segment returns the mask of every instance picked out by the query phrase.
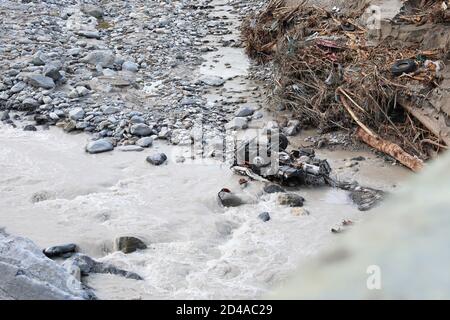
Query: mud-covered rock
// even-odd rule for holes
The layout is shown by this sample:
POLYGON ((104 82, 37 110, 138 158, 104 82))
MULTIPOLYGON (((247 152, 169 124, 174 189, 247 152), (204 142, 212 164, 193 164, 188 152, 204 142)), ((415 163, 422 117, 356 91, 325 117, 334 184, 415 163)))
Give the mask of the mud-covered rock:
POLYGON ((147 245, 140 239, 136 237, 128 236, 123 236, 115 239, 114 244, 114 249, 117 251, 121 251, 127 254, 127 253, 131 253, 136 251, 137 250, 143 250, 147 248, 147 245))

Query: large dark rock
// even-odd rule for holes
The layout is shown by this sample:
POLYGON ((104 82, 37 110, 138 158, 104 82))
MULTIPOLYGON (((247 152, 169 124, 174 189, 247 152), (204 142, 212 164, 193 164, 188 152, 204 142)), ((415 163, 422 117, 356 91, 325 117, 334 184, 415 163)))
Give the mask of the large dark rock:
POLYGON ((146 158, 146 161, 156 166, 162 165, 167 160, 167 156, 163 153, 156 153, 151 155, 146 158))
POLYGON ((292 207, 302 207, 305 200, 303 197, 297 194, 293 193, 283 193, 278 196, 278 203, 281 205, 286 205, 292 207))
POLYGON ((76 244, 71 243, 71 244, 60 245, 47 248, 43 250, 44 255, 45 255, 50 258, 52 258, 64 256, 71 253, 75 253, 77 248, 76 244))
POLYGON ((115 250, 124 252, 125 253, 131 253, 139 249, 142 250, 146 249, 147 245, 140 239, 135 237, 129 236, 123 236, 115 239, 115 243, 114 244, 115 250))
POLYGON ((218 194, 218 203, 225 207, 237 207, 242 205, 246 202, 241 198, 235 194, 230 191, 229 189, 225 188, 223 188, 218 194))

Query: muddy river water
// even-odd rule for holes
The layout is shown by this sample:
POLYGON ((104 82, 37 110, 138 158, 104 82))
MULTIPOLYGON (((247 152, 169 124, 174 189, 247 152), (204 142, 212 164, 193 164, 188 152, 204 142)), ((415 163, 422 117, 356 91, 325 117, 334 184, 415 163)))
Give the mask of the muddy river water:
MULTIPOLYGON (((68 135, 57 129, 32 133, 1 126, 0 135, 2 169, 0 173, 0 222, 10 232, 28 237, 42 247, 69 242, 77 243, 83 252, 138 273, 144 277, 144 281, 125 280, 115 276, 93 275, 88 280, 102 298, 253 298, 263 295, 274 286, 282 282, 297 265, 333 241, 336 235, 330 233, 330 228, 345 219, 359 221, 371 213, 361 213, 350 201, 345 191, 328 188, 295 190, 306 198, 306 207, 310 212, 310 216, 294 216, 289 208, 277 205, 273 196, 261 196, 261 184, 254 182, 244 190, 239 189, 238 178, 223 163, 195 164, 179 164, 171 160, 167 166, 154 167, 145 162, 145 152, 135 153, 117 151, 105 154, 89 155, 82 150, 88 138, 84 134, 68 135), (138 235, 149 243, 149 249, 126 255, 120 252, 111 252, 112 240, 119 235, 138 235), (255 199, 256 203, 225 210, 216 203, 216 193, 224 186, 255 199), (257 218, 258 214, 265 211, 270 212, 272 219, 265 224, 257 218)), ((372 155, 365 155, 369 158, 359 171, 374 185, 388 189, 408 175, 402 168, 386 165, 372 155)), ((327 156, 334 167, 355 154, 346 152, 328 152, 327 156)), ((167 152, 170 160, 174 149, 161 142, 153 148, 167 152)))
MULTIPOLYGON (((90 275, 87 280, 100 298, 129 299, 167 299, 254 298, 263 296, 274 287, 287 280, 290 273, 301 263, 331 243, 337 236, 329 230, 344 219, 362 221, 371 214, 359 212, 345 191, 329 188, 304 188, 294 190, 305 198, 309 216, 295 216, 289 208, 276 204, 275 195, 262 195, 262 184, 253 182, 243 191, 228 166, 220 162, 199 163, 175 163, 176 148, 158 140, 151 149, 166 152, 169 158, 168 164, 160 167, 151 166, 144 160, 148 152, 124 152, 116 151, 104 154, 89 155, 83 151, 89 137, 84 134, 70 135, 57 128, 35 132, 26 132, 0 124, 0 225, 12 233, 30 238, 42 247, 73 242, 84 252, 98 259, 135 272, 144 277, 143 281, 128 280, 111 275, 90 275), (126 255, 112 250, 112 240, 120 235, 137 235, 148 243, 148 249, 126 255), (216 200, 217 192, 225 186, 254 200, 252 204, 230 209, 221 209, 216 200), (265 223, 256 217, 262 212, 270 212, 271 220, 265 223)), ((370 153, 339 151, 321 151, 318 155, 328 159, 333 168, 345 168, 349 158, 362 155, 367 159, 358 165, 358 171, 346 168, 336 173, 344 178, 353 178, 366 185, 394 191, 398 183, 409 176, 409 172, 400 167, 387 164, 370 153)), ((231 77, 246 75, 249 62, 240 48, 225 48, 205 55, 207 62, 200 69, 201 74, 231 77), (233 67, 225 69, 217 67, 231 61, 233 67)), ((225 86, 229 91, 237 87, 242 94, 254 84, 233 78, 225 86)), ((227 13, 227 8, 219 6, 217 14, 227 13)), ((217 98, 217 93, 211 92, 211 99, 217 98)))

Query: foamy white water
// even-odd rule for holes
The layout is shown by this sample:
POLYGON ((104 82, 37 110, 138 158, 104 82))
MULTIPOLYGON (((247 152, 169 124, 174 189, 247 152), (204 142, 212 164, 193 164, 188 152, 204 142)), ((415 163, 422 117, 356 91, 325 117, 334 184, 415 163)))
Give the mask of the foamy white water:
POLYGON ((260 197, 261 184, 253 181, 245 192, 246 197, 262 198, 258 203, 225 210, 216 203, 216 194, 223 186, 244 194, 238 183, 239 177, 232 175, 231 171, 220 163, 212 165, 176 164, 171 156, 171 147, 161 143, 152 148, 167 152, 170 164, 155 168, 144 161, 149 151, 130 153, 117 151, 98 155, 88 155, 83 149, 88 137, 84 134, 68 135, 56 128, 47 131, 27 132, 2 126, 0 130, 0 162, 2 166, 0 173, 0 224, 13 233, 31 238, 41 247, 72 242, 77 243, 83 252, 138 273, 146 279, 141 282, 105 275, 89 277, 89 283, 96 288, 100 298, 257 298, 288 278, 289 273, 301 262, 331 242, 337 236, 330 233, 330 228, 345 219, 359 220, 363 216, 349 200, 346 192, 327 188, 298 190, 306 199, 306 207, 312 214, 308 216, 294 216, 290 208, 278 206, 273 195, 260 197), (121 235, 137 235, 148 241, 149 249, 126 255, 120 252, 111 252, 111 244, 114 238, 121 235), (265 224, 257 218, 258 213, 269 211, 272 219, 265 224), (37 193, 46 195, 48 199, 33 204, 32 199, 37 193))

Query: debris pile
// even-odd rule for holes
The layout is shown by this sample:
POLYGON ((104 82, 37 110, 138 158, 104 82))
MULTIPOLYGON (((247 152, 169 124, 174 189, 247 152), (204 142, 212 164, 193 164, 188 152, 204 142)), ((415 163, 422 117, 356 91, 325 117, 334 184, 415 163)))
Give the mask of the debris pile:
POLYGON ((411 23, 415 24, 420 25, 427 23, 441 23, 450 22, 450 13, 449 6, 446 1, 426 0, 414 0, 412 1, 407 1, 404 6, 402 11, 396 16, 395 22, 402 22, 411 23))
MULTIPOLYGON (((239 144, 234 153, 235 157, 231 169, 235 174, 245 176, 253 180, 266 182, 265 193, 287 193, 280 185, 291 187, 306 186, 327 186, 349 191, 351 200, 357 205, 360 211, 367 211, 375 206, 384 199, 385 193, 380 190, 361 186, 356 182, 350 182, 340 181, 331 175, 333 170, 327 160, 317 157, 313 148, 303 148, 287 150, 287 144, 283 144, 282 134, 278 137, 279 145, 272 141, 276 133, 272 132, 269 136, 273 137, 267 141, 260 137, 246 140, 239 144)), ((245 203, 228 189, 224 188, 218 194, 219 202, 226 207, 240 206, 245 203)), ((286 203, 283 197, 292 198, 290 193, 279 198, 280 205, 286 203)), ((304 200, 298 201, 294 207, 299 206, 304 200)))
MULTIPOLYGON (((270 101, 275 106, 287 107, 295 111, 302 124, 317 127, 325 131, 340 129, 353 130, 356 124, 359 128, 357 137, 375 148, 388 154, 414 171, 420 171, 424 162, 445 147, 439 137, 399 104, 401 98, 413 98, 417 100, 425 100, 428 94, 438 87, 442 79, 442 72, 448 48, 425 49, 416 43, 398 43, 389 39, 375 43, 368 36, 367 27, 358 18, 362 12, 355 12, 345 15, 338 10, 328 10, 303 2, 296 6, 288 6, 286 0, 271 0, 264 10, 247 19, 241 28, 248 55, 260 62, 272 61, 273 65, 273 90, 270 101)), ((407 1, 402 11, 395 19, 406 19, 407 14, 417 13, 418 5, 424 5, 425 11, 421 10, 421 22, 441 22, 449 16, 450 10, 441 6, 441 1, 407 1), (432 11, 440 14, 424 16, 432 11)))

